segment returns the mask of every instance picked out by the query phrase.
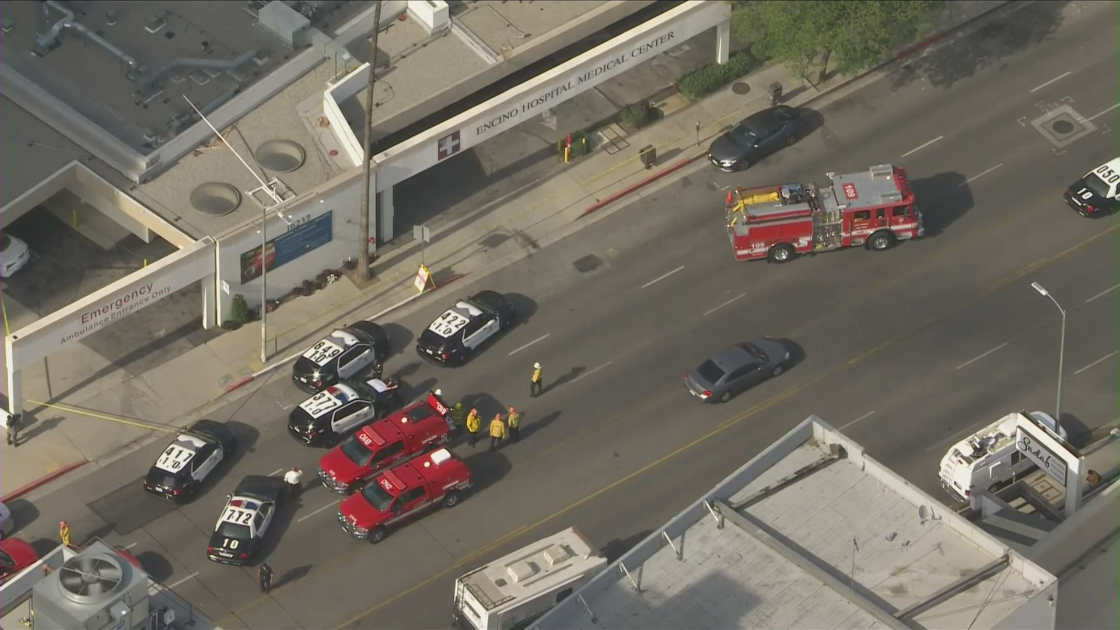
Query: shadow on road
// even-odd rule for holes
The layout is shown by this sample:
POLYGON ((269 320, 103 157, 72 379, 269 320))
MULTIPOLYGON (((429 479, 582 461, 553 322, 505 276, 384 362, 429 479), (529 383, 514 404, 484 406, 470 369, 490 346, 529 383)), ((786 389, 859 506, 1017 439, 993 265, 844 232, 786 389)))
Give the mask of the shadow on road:
POLYGON ((144 551, 139 553, 135 556, 145 570, 155 582, 163 583, 171 578, 174 573, 174 568, 164 556, 158 553, 151 551, 144 551))
POLYGON ((562 415, 562 411, 554 411, 535 419, 531 413, 524 413, 521 430, 521 440, 529 439, 535 434, 547 427, 562 415))
POLYGON ((400 386, 402 394, 402 400, 406 406, 421 399, 426 399, 427 393, 435 387, 438 381, 436 379, 428 378, 414 385, 402 380, 400 382, 400 386))
POLYGON ((974 201, 965 175, 955 172, 944 172, 930 177, 913 179, 910 183, 923 215, 923 223, 925 230, 925 237, 936 237, 974 207, 974 201))
POLYGON ((383 363, 387 363, 388 359, 404 354, 409 348, 415 338, 413 333, 407 328, 396 323, 386 323, 381 325, 388 336, 389 342, 389 351, 388 355, 383 363))
MULTIPOLYGON (((479 493, 503 479, 513 468, 512 464, 501 451, 493 452, 487 450, 469 455, 464 460, 471 472, 472 482, 471 494, 479 493)), ((487 437, 487 449, 489 439, 487 437)))
POLYGON ((11 512, 14 523, 13 533, 16 533, 35 522, 41 514, 35 505, 23 498, 18 498, 5 503, 11 512))
POLYGON ((790 352, 790 362, 788 368, 792 370, 806 360, 807 354, 803 347, 793 340, 786 338, 782 338, 777 341, 790 352))
POLYGON ((538 310, 538 305, 536 301, 526 295, 519 293, 505 293, 506 296, 514 310, 514 326, 527 325, 538 310))
POLYGON ((934 88, 950 88, 959 81, 973 76, 989 67, 1003 70, 1006 66, 1006 58, 1039 44, 1054 34, 1062 24, 1062 12, 1069 3, 1064 1, 1030 3, 1013 13, 997 16, 970 36, 951 45, 944 46, 925 56, 891 67, 887 75, 894 90, 924 77, 934 88))
POLYGON ((650 535, 653 531, 647 529, 622 539, 614 539, 609 542, 600 549, 600 553, 606 557, 609 563, 613 563, 624 555, 631 549, 650 535))
POLYGON ((546 394, 574 380, 588 369, 584 366, 578 366, 572 368, 558 378, 550 382, 544 387, 542 389, 542 395, 546 394))
POLYGON ((299 580, 308 575, 313 567, 313 565, 301 565, 288 570, 281 575, 273 582, 273 589, 299 580))

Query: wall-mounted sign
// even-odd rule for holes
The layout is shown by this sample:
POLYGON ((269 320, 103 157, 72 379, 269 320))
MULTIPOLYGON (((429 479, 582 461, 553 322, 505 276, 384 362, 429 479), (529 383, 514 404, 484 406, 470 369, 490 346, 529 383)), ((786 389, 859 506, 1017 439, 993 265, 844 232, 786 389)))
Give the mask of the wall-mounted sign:
POLYGON ((1037 439, 1019 427, 1016 436, 1016 448, 1039 467, 1043 471, 1064 487, 1066 482, 1067 472, 1067 466, 1063 458, 1044 445, 1037 439))
MULTIPOLYGON (((268 241, 265 259, 269 272, 309 252, 330 242, 333 238, 333 211, 329 211, 322 215, 293 226, 286 232, 268 241)), ((241 255, 241 283, 245 284, 261 276, 261 247, 257 246, 241 255)))

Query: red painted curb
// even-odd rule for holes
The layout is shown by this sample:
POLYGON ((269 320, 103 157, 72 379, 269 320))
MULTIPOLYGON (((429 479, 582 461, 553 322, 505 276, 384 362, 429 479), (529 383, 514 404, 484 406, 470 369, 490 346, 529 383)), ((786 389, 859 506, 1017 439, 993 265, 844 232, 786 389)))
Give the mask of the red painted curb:
POLYGON ((621 198, 682 168, 698 158, 696 157, 687 158, 667 167, 661 171, 622 190, 588 207, 580 216, 581 218, 595 212, 621 198))
POLYGON ((895 55, 895 59, 901 59, 914 53, 934 43, 943 38, 946 34, 946 32, 938 32, 912 45, 901 50, 895 55))
POLYGON ((224 392, 226 394, 231 393, 231 392, 252 382, 255 378, 252 374, 239 380, 227 387, 224 392))
POLYGON ((21 497, 58 478, 88 463, 88 460, 83 460, 71 464, 50 473, 41 478, 26 485, 16 490, 4 497, 5 501, 9 502, 21 497))

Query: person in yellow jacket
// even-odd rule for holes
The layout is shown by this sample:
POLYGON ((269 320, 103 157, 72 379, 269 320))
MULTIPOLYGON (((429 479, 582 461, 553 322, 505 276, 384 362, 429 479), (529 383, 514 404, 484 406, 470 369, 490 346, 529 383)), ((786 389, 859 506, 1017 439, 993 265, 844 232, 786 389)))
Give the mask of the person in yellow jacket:
POLYGON ((71 531, 67 522, 63 520, 59 525, 59 532, 62 545, 69 547, 71 546, 71 531))
POLYGON ((481 423, 478 411, 476 408, 472 408, 466 419, 466 427, 469 434, 469 444, 473 447, 477 442, 481 428, 481 423))
POLYGON ((464 416, 464 410, 461 402, 457 402, 452 408, 449 413, 454 429, 457 432, 463 428, 464 416))
POLYGON ((517 443, 520 438, 521 413, 512 406, 509 407, 508 423, 509 435, 511 444, 517 443))
POLYGON ((491 422, 489 428, 489 432, 491 439, 490 450, 493 451, 499 450, 506 433, 506 426, 503 420, 501 413, 497 413, 491 422))
POLYGON ((541 364, 538 362, 533 365, 534 370, 532 374, 530 393, 531 397, 536 397, 542 393, 543 389, 543 373, 541 364))

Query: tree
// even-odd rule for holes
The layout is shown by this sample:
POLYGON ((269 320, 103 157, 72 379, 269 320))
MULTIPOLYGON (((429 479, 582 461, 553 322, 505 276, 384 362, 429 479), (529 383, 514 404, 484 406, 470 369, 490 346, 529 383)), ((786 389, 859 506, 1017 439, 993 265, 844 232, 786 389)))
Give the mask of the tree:
POLYGON ((364 176, 360 199, 359 236, 359 243, 357 277, 363 282, 369 281, 369 234, 370 192, 372 168, 371 161, 371 133, 377 54, 377 41, 380 27, 382 4, 381 0, 375 0, 374 30, 369 41, 371 52, 366 100, 365 123, 363 146, 364 164, 364 176))
POLYGON ((916 39, 940 14, 944 5, 943 0, 804 0, 793 2, 765 0, 750 1, 736 0, 731 18, 732 27, 738 37, 750 42, 752 53, 758 57, 780 60, 801 77, 807 77, 811 70, 819 68, 821 79, 826 76, 831 61, 835 70, 842 73, 852 73, 867 69, 881 62, 893 48, 916 39))

